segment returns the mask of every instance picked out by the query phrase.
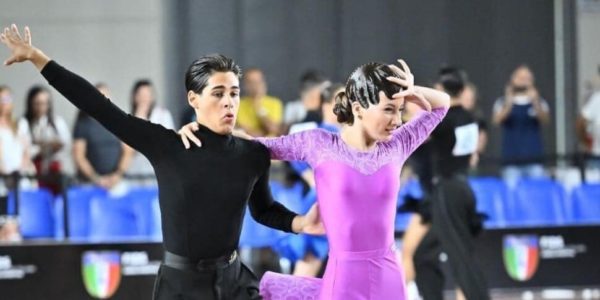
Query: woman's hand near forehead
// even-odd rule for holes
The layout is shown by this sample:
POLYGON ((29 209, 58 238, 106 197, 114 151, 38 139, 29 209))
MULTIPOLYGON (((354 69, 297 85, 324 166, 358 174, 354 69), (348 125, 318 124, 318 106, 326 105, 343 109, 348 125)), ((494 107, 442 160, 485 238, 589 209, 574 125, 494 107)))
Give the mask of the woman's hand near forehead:
POLYGON ((404 101, 414 103, 426 111, 430 111, 434 108, 443 107, 449 107, 450 101, 450 97, 445 93, 430 88, 414 85, 414 77, 405 61, 401 59, 397 60, 402 67, 402 69, 395 65, 389 65, 390 67, 398 76, 393 76, 387 77, 387 80, 405 88, 406 89, 393 95, 393 98, 404 98, 404 101))

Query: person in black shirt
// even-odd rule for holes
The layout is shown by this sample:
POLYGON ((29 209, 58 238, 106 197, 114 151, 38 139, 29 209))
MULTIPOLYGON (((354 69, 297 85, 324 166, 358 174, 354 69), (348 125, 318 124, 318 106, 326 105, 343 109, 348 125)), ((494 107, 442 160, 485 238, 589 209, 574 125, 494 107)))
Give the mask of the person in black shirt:
POLYGON ((193 62, 186 73, 187 102, 195 109, 201 129, 197 133, 203 142, 203 147, 186 150, 176 132, 127 114, 121 110, 84 79, 64 68, 31 45, 31 35, 27 26, 22 37, 14 24, 0 35, 0 41, 7 45, 12 54, 4 65, 30 60, 51 85, 82 111, 94 118, 123 141, 147 157, 155 170, 158 182, 165 254, 155 285, 155 299, 259 299, 257 279, 239 260, 236 253, 246 202, 253 217, 262 224, 288 232, 324 233, 315 206, 304 216, 298 216, 272 199, 268 184, 269 154, 267 149, 258 143, 234 137, 230 134, 234 126, 239 102, 239 77, 242 71, 232 60, 221 55, 205 56, 193 62))
MULTIPOLYGON (((459 288, 457 299, 489 299, 487 285, 482 271, 473 259, 474 238, 481 228, 482 216, 476 212, 476 204, 474 195, 467 181, 467 176, 472 155, 476 153, 479 140, 478 125, 474 116, 463 107, 459 97, 465 86, 465 79, 462 71, 454 68, 445 68, 440 71, 439 85, 451 96, 451 106, 446 116, 432 133, 430 142, 433 173, 433 186, 430 197, 424 199, 423 207, 419 211, 428 225, 414 225, 420 227, 424 226, 425 230, 415 229, 425 233, 416 249, 413 260, 415 270, 417 287, 424 300, 443 299, 444 278, 439 259, 442 250, 447 256, 447 262, 459 288)), ((409 227, 407 231, 416 230, 409 227)))

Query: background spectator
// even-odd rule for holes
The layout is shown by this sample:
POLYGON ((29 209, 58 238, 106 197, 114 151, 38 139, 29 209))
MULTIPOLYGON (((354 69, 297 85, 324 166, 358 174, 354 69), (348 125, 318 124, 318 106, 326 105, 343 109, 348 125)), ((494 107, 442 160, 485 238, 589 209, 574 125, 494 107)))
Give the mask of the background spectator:
POLYGON ((39 182, 40 186, 48 188, 57 194, 61 191, 61 173, 72 173, 72 163, 70 151, 71 145, 71 140, 70 131, 64 119, 54 114, 53 104, 49 90, 41 86, 34 86, 28 91, 25 103, 26 103, 25 114, 20 120, 18 126, 19 135, 25 137, 30 147, 30 155, 32 159, 39 177, 39 182))
MULTIPOLYGON (((86 114, 80 111, 77 117, 74 130, 73 154, 79 177, 82 181, 99 185, 107 188, 111 188, 121 181, 123 173, 127 168, 127 158, 124 154, 126 146, 119 141, 115 136, 86 114)), ((105 84, 100 83, 96 85, 99 91, 103 93, 107 98, 110 98, 109 90, 105 84)))
POLYGON ((267 84, 264 78, 263 72, 257 68, 250 68, 244 73, 243 84, 243 89, 246 95, 241 98, 237 121, 237 125, 249 134, 253 136, 276 136, 280 133, 283 111, 281 100, 267 94, 267 84))
MULTIPOLYGON (((139 118, 147 120, 153 123, 161 125, 168 129, 174 129, 174 123, 171 113, 166 109, 157 105, 154 87, 151 81, 143 79, 136 82, 132 88, 131 97, 131 114, 139 118)), ((150 177, 154 175, 154 171, 149 161, 140 153, 127 146, 126 149, 127 160, 131 160, 126 174, 132 176, 150 177)), ((156 178, 141 178, 133 181, 148 184, 156 184, 156 178)))
POLYGON ((549 122, 550 117, 548 104, 539 94, 534 82, 534 75, 528 66, 521 65, 514 70, 506 87, 504 95, 496 100, 493 110, 493 122, 502 128, 502 162, 503 166, 502 175, 509 185, 514 186, 520 177, 543 177, 545 173, 543 166, 543 148, 541 127, 549 122))
POLYGON ((0 241, 17 241, 21 239, 18 228, 18 224, 15 216, 9 216, 8 207, 8 192, 16 186, 18 178, 14 176, 31 168, 27 148, 27 144, 24 138, 17 135, 17 123, 14 121, 12 113, 13 105, 13 100, 10 89, 5 86, 0 86, 0 175, 4 176, 0 178, 0 241))

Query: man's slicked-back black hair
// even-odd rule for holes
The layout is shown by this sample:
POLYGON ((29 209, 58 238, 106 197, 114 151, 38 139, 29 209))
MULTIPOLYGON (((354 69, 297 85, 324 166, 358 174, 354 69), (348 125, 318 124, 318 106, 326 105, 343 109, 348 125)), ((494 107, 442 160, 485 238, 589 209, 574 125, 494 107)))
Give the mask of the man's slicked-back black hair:
POLYGON ((207 86, 210 76, 216 72, 232 72, 241 79, 242 73, 241 69, 232 59, 220 54, 211 54, 199 58, 190 64, 185 76, 185 82, 186 90, 201 94, 203 89, 207 86))

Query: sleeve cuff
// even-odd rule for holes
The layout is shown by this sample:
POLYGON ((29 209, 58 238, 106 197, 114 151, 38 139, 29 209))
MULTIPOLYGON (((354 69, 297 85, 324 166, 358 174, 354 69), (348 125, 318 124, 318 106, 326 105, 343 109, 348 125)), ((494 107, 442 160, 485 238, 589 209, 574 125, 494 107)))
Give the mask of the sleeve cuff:
POLYGON ((48 82, 50 82, 54 80, 59 74, 60 65, 53 60, 50 60, 44 67, 41 71, 42 76, 44 76, 48 82))

